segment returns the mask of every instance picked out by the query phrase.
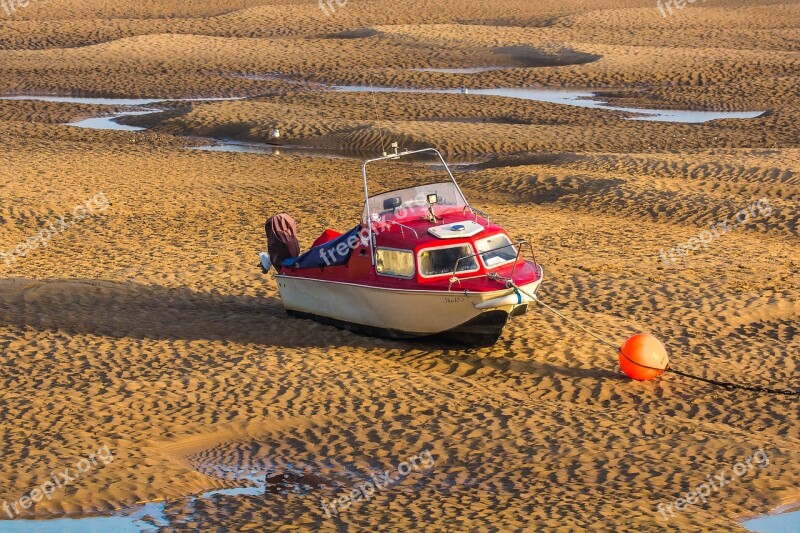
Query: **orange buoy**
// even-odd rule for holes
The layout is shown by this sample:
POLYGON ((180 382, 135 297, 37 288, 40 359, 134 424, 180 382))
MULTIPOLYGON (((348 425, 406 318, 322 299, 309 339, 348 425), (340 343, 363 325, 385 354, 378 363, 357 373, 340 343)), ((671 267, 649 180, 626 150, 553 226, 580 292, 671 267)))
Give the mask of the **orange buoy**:
POLYGON ((669 361, 667 352, 663 344, 655 337, 646 333, 641 333, 629 337, 620 349, 619 356, 619 363, 623 372, 630 378, 641 381, 649 381, 662 375, 668 369, 669 361))

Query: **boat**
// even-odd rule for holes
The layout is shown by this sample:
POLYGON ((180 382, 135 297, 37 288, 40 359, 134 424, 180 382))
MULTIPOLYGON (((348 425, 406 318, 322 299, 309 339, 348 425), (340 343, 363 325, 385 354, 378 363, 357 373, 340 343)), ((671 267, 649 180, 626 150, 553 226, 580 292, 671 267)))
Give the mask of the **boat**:
POLYGON ((261 268, 266 274, 274 265, 278 292, 289 315, 313 320, 363 334, 396 339, 431 338, 472 346, 490 346, 497 342, 510 318, 525 314, 543 279, 543 268, 537 263, 531 244, 523 240, 514 241, 504 229, 491 221, 489 215, 469 204, 441 153, 433 148, 401 152, 394 144, 394 153, 364 161, 362 167, 365 200, 362 220, 345 234, 327 229, 307 251, 301 254, 294 221, 287 214, 279 214, 267 220, 268 252, 261 252, 261 268), (402 164, 424 156, 432 157, 436 160, 435 175, 400 189, 372 194, 367 172, 376 164, 387 161, 400 161, 401 175, 405 180, 411 165, 402 164))

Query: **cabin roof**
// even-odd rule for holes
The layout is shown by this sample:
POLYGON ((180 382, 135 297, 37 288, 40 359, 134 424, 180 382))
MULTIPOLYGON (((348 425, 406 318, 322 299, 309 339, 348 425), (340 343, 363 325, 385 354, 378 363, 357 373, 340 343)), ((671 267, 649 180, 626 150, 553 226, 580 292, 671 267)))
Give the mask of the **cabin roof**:
POLYGON ((401 249, 417 250, 422 247, 454 245, 466 242, 472 242, 500 232, 504 232, 502 228, 469 211, 465 212, 459 209, 455 211, 437 210, 435 215, 442 218, 435 223, 430 222, 424 215, 427 210, 412 213, 402 218, 397 218, 392 215, 385 215, 382 221, 373 224, 373 232, 375 233, 377 246, 401 249), (451 226, 468 221, 472 221, 484 227, 483 231, 473 236, 458 238, 438 238, 428 232, 429 228, 439 226, 451 226))

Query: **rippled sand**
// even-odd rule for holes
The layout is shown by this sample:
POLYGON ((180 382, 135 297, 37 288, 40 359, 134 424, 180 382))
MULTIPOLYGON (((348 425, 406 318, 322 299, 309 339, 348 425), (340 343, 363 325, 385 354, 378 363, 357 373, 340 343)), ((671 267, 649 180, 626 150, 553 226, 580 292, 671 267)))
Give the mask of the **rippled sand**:
MULTIPOLYGON (((542 299, 620 343, 635 331, 651 331, 669 344, 674 367, 703 377, 798 389, 800 290, 800 150, 796 3, 692 4, 665 20, 651 2, 501 2, 489 12, 484 2, 411 2, 351 2, 326 18, 314 2, 139 3, 50 1, 32 5, 0 23, 0 88, 5 94, 31 92, 135 97, 253 96, 245 101, 165 103, 168 113, 125 119, 153 129, 138 133, 80 130, 59 124, 129 108, 0 100, 0 250, 23 243, 49 221, 102 192, 111 204, 10 265, 0 260, 0 397, 2 461, 0 501, 12 502, 105 444, 115 457, 23 513, 26 518, 96 513, 162 500, 174 528, 241 529, 367 528, 452 530, 581 528, 659 530, 665 526, 656 506, 668 503, 763 447, 770 460, 669 521, 674 527, 731 531, 740 519, 800 499, 796 481, 800 454, 797 397, 729 391, 671 374, 651 383, 629 382, 618 370, 615 353, 538 308, 512 322, 496 347, 468 350, 368 338, 285 316, 274 280, 256 267, 265 216, 286 211, 299 221, 301 242, 308 245, 325 227, 350 228, 361 206, 358 160, 188 151, 185 135, 264 141, 276 126, 292 144, 375 151, 389 139, 408 147, 436 144, 448 153, 492 161, 457 171, 466 196, 517 237, 529 236, 546 271, 542 299), (692 125, 629 121, 618 112, 469 95, 337 94, 298 81, 431 87, 530 85, 596 87, 624 105, 721 110, 770 110, 763 118, 692 125), (688 256, 679 266, 664 267, 658 255, 762 198, 772 209, 688 256), (428 450, 435 461, 329 519, 320 505, 428 450), (190 498, 209 489, 263 482, 270 478, 265 495, 190 498), (420 72, 409 68, 496 65, 516 67, 467 76, 420 72), (292 78, 259 80, 242 75, 276 73, 292 78)), ((381 173, 377 181, 389 188, 397 178, 381 173)))

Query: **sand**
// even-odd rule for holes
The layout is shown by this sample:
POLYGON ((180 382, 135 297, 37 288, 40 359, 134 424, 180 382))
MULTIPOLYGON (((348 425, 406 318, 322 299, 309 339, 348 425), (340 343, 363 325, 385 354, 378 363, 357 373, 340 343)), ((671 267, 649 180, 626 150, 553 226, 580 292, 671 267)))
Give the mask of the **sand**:
MULTIPOLYGON (((511 322, 497 346, 481 350, 373 339, 285 315, 274 279, 257 268, 265 217, 285 211, 299 221, 301 242, 307 245, 325 228, 347 229, 356 222, 362 200, 358 159, 187 151, 218 136, 263 143, 276 126, 290 144, 374 153, 391 140, 409 148, 436 145, 450 156, 483 163, 456 170, 467 198, 517 237, 529 237, 546 272, 542 299, 620 343, 633 332, 650 331, 668 343, 674 367, 701 377, 798 390, 800 291, 800 113, 797 3, 740 1, 690 4, 665 20, 652 2, 521 1, 461 2, 349 2, 327 18, 314 2, 73 2, 49 0, 0 19, 0 94, 68 94, 116 97, 250 97, 239 101, 158 103, 165 113, 123 119, 150 128, 143 132, 96 131, 65 127, 66 122, 132 108, 0 100, 0 251, 8 251, 101 192, 110 204, 8 265, 0 257, 0 398, 2 457, 0 501, 12 502, 105 445, 115 456, 21 513, 22 518, 84 517, 161 501, 174 529, 535 530, 596 528, 640 531, 673 528, 731 531, 740 520, 800 500, 797 479, 800 451, 797 397, 726 390, 670 373, 651 383, 632 382, 621 374, 613 351, 539 308, 511 322), (631 121, 619 112, 475 95, 345 94, 325 90, 319 83, 443 87, 547 86, 597 89, 616 104, 660 108, 769 112, 760 118, 690 125, 631 121), (429 451, 434 462, 329 519, 321 506, 382 472, 429 451), (657 509, 763 448, 770 465, 753 469, 666 522, 657 509), (771 208, 670 267, 658 256, 760 200, 771 208), (265 495, 194 498, 206 490, 264 482, 273 479, 265 495), (509 69, 462 75, 414 71, 410 68, 495 66, 509 69)), ((404 181, 385 171, 375 179, 387 189, 404 181)))

